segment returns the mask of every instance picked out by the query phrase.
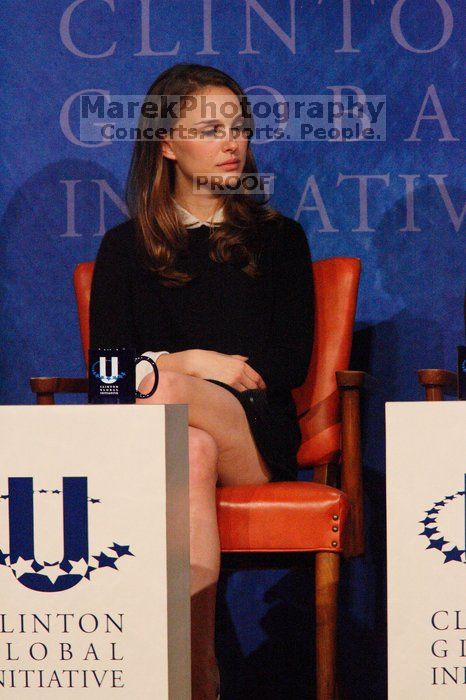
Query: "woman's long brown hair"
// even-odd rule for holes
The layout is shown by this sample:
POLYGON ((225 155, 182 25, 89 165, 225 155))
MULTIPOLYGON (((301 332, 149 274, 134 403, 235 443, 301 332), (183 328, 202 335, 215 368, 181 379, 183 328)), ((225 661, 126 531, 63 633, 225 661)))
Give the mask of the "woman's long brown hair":
MULTIPOLYGON (((130 213, 136 224, 138 241, 148 267, 158 275, 160 283, 166 286, 181 286, 193 278, 187 273, 176 269, 177 253, 188 250, 188 232, 181 222, 172 199, 175 174, 173 161, 162 156, 162 141, 154 139, 136 140, 126 187, 126 197, 130 213)), ((278 219, 280 215, 266 203, 265 198, 261 201, 246 193, 223 195, 224 221, 220 226, 212 227, 210 232, 211 248, 209 254, 212 260, 219 262, 231 261, 240 265, 244 272, 253 277, 259 276, 256 254, 259 242, 258 227, 262 222, 278 219)), ((239 85, 229 76, 216 68, 195 64, 179 63, 161 73, 148 90, 144 103, 151 102, 151 98, 162 95, 177 96, 195 95, 204 88, 212 85, 226 87, 239 97, 246 122, 251 130, 253 123, 247 101, 239 85)), ((142 109, 138 127, 141 131, 147 128, 157 129, 157 119, 145 116, 146 110, 142 109)), ((244 173, 257 173, 257 168, 250 144, 248 143, 244 173)))

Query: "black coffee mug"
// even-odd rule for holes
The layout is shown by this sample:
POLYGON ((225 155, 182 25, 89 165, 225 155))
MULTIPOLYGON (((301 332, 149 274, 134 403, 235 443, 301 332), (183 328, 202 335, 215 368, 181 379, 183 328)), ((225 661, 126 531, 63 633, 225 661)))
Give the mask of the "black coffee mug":
POLYGON ((88 402, 92 404, 134 404, 137 398, 148 398, 154 394, 158 385, 159 377, 157 365, 150 357, 144 355, 138 356, 134 348, 98 348, 89 350, 89 373, 88 402), (149 393, 143 394, 135 388, 136 374, 136 366, 140 361, 145 361, 151 364, 154 374, 154 385, 149 393))

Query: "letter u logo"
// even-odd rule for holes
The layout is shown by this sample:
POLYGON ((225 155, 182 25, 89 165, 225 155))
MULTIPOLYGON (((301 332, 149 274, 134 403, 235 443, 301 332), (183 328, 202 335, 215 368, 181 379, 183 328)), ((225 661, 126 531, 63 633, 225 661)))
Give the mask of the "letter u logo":
POLYGON ((101 356, 99 360, 99 372, 101 381, 106 384, 110 384, 115 382, 118 377, 118 357, 114 356, 111 357, 111 371, 110 375, 107 375, 106 364, 107 358, 101 356))
POLYGON ((9 517, 10 563, 18 581, 28 588, 36 591, 49 592, 63 591, 74 587, 83 577, 83 573, 73 573, 74 568, 82 568, 83 564, 88 564, 89 555, 88 532, 88 508, 87 477, 63 477, 63 539, 64 545, 62 562, 44 565, 36 561, 34 546, 34 524, 33 479, 29 477, 11 477, 9 481, 9 517), (54 570, 53 576, 49 577, 47 566, 54 570), (80 562, 80 567, 75 566, 80 562))

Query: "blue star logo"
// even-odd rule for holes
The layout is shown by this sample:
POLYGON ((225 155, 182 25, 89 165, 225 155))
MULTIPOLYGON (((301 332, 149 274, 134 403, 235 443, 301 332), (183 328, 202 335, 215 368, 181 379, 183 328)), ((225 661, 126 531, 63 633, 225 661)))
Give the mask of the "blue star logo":
POLYGON ((93 554, 93 558, 98 561, 98 568, 110 567, 111 568, 118 569, 115 563, 118 559, 111 557, 107 556, 103 551, 101 554, 97 556, 93 554))
POLYGON ((134 556, 134 554, 133 553, 129 551, 129 546, 122 545, 118 545, 118 544, 114 542, 112 547, 108 548, 115 551, 118 557, 124 556, 125 555, 134 556))
POLYGON ((7 565, 7 559, 9 555, 4 553, 1 549, 0 552, 0 565, 7 565))
MULTIPOLYGON (((464 496, 466 491, 459 491, 453 494, 445 496, 443 500, 438 501, 434 503, 434 507, 424 511, 428 516, 417 522, 424 524, 424 530, 418 533, 419 536, 424 536, 428 538, 429 543, 425 549, 438 550, 444 555, 444 564, 452 562, 466 563, 466 546, 463 550, 455 545, 450 549, 446 551, 445 546, 451 543, 443 537, 439 529, 438 519, 441 523, 441 515, 444 508, 451 506, 452 502, 456 500, 458 496, 464 496), (428 526, 434 524, 433 528, 428 526), (434 539, 434 535, 439 535, 435 538, 434 539)), ((465 521, 463 535, 466 536, 466 506, 465 509, 465 521)), ((466 473, 465 475, 465 484, 466 482, 466 473)))
POLYGON ((424 535, 428 537, 429 538, 434 534, 438 533, 438 528, 428 528, 426 527, 422 533, 418 533, 421 535, 424 535))
POLYGON ((429 549, 434 548, 440 550, 442 550, 443 546, 444 546, 450 542, 447 541, 442 537, 436 540, 430 540, 430 542, 427 548, 425 549, 429 549))
MULTIPOLYGON (((47 562, 39 562, 34 559, 24 560, 20 557, 17 561, 11 563, 9 554, 0 548, 0 566, 4 566, 10 569, 16 578, 21 580, 21 576, 41 578, 41 590, 45 591, 62 590, 60 581, 66 581, 67 577, 84 578, 90 581, 91 573, 100 569, 109 568, 118 571, 117 562, 123 556, 135 557, 129 545, 120 544, 114 541, 112 546, 108 546, 100 554, 92 555, 89 559, 95 559, 95 565, 91 565, 89 561, 83 558, 77 561, 69 561, 65 558, 61 561, 47 562)), ((38 497, 46 495, 47 499, 63 493, 61 489, 52 489, 40 488, 32 492, 38 497)), ((102 503, 101 498, 88 498, 88 502, 93 505, 102 503)), ((9 494, 0 494, 0 502, 9 499, 9 494)))
POLYGON ((462 560, 462 556, 465 552, 465 550, 459 550, 455 545, 451 550, 445 551, 442 553, 445 555, 445 559, 444 563, 447 563, 451 561, 456 561, 461 562, 462 560))

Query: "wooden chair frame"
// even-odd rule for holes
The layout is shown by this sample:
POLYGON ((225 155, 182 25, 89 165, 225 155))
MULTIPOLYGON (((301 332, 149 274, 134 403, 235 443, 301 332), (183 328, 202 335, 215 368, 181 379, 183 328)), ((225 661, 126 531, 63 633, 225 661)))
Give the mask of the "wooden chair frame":
POLYGON ((438 369, 422 369, 417 371, 418 379, 420 383, 425 389, 425 399, 431 401, 444 400, 444 394, 451 395, 457 394, 458 388, 458 378, 456 373, 451 371, 438 369))

